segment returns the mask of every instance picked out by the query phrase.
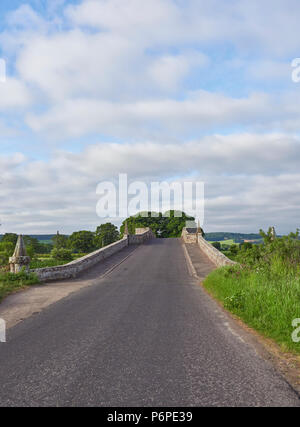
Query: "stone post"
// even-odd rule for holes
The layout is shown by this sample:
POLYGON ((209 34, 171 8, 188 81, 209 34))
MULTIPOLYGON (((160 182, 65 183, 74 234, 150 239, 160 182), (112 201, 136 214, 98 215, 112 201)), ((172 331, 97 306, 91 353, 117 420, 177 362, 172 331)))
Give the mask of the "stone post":
POLYGON ((127 221, 125 221, 124 236, 129 236, 128 226, 127 221))
POLYGON ((31 257, 27 256, 26 249, 22 235, 19 235, 15 249, 13 256, 9 258, 10 270, 11 273, 19 273, 24 267, 26 271, 29 271, 30 258, 31 257))
POLYGON ((198 219, 197 234, 198 235, 199 235, 203 237, 204 237, 204 232, 200 225, 200 221, 198 219))
POLYGON ((127 245, 131 244, 130 243, 130 238, 129 234, 127 221, 125 221, 125 225, 123 238, 124 237, 128 238, 127 239, 127 245))
POLYGON ((276 238, 276 233, 275 228, 273 225, 271 228, 271 239, 273 242, 276 238))

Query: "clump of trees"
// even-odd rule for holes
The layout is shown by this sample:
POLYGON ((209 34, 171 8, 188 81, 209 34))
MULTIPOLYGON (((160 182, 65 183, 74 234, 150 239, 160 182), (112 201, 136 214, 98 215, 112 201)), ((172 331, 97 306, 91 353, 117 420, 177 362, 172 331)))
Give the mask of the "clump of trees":
POLYGON ((51 252, 51 257, 56 260, 61 261, 71 261, 73 260, 72 251, 68 249, 62 248, 54 248, 51 252))
POLYGON ((291 272, 291 270, 299 269, 300 261, 300 249, 299 230, 297 229, 295 233, 291 233, 285 236, 275 237, 270 226, 267 232, 260 230, 260 235, 263 241, 261 244, 254 244, 250 242, 245 242, 238 245, 232 245, 226 255, 235 260, 245 267, 262 269, 266 270, 274 268, 274 265, 280 265, 283 270, 291 272))
POLYGON ((125 227, 125 222, 127 222, 129 234, 135 234, 135 229, 137 228, 150 227, 157 237, 168 238, 176 237, 180 237, 183 229, 186 225, 186 221, 194 221, 196 218, 186 215, 184 212, 172 210, 170 210, 164 213, 150 212, 141 212, 124 220, 120 229, 121 236, 122 234, 123 236, 125 227))
POLYGON ((64 235, 60 234, 55 235, 52 239, 54 249, 68 249, 75 253, 89 253, 100 248, 117 241, 120 237, 118 229, 113 223, 109 223, 99 225, 95 232, 84 230, 74 232, 69 236, 64 235))
POLYGON ((120 239, 120 234, 117 227, 111 223, 107 223, 105 224, 101 224, 101 225, 97 227, 95 234, 95 242, 96 246, 100 248, 108 245, 120 239))

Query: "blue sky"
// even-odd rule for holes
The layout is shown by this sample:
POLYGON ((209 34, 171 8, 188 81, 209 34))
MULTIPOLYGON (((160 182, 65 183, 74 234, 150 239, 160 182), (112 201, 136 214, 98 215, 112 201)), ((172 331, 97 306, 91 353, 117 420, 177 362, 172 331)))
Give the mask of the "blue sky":
POLYGON ((300 84, 292 81, 291 61, 300 56, 299 39, 300 6, 298 0, 229 0, 185 0, 81 0, 75 1, 53 0, 11 1, 2 0, 0 4, 0 56, 7 61, 7 80, 0 84, 0 164, 2 172, 0 191, 2 232, 51 233, 59 227, 65 232, 81 229, 92 229, 102 221, 96 214, 96 185, 102 180, 115 180, 119 173, 127 172, 131 180, 156 181, 193 177, 205 183, 206 191, 205 230, 254 231, 274 224, 281 233, 296 229, 299 224, 299 142, 300 84))

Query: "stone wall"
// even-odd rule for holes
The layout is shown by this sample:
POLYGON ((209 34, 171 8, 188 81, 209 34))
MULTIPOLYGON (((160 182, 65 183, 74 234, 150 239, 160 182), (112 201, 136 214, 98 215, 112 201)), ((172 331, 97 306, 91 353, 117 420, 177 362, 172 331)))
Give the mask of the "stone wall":
POLYGON ((208 242, 200 235, 198 235, 198 244, 200 248, 217 267, 219 267, 229 265, 234 265, 237 263, 233 261, 232 261, 221 252, 208 242))
POLYGON ((156 237, 150 228, 146 228, 144 229, 137 229, 138 234, 134 235, 129 235, 118 241, 113 243, 83 257, 73 261, 67 264, 55 267, 49 267, 32 270, 30 270, 38 275, 40 281, 62 280, 63 279, 75 278, 79 273, 89 269, 110 256, 118 252, 130 244, 141 244, 152 238, 156 237))
POLYGON ((202 237, 200 234, 194 233, 190 233, 184 228, 182 232, 182 237, 185 243, 198 243, 200 248, 217 267, 228 265, 234 265, 237 263, 227 258, 223 253, 219 251, 202 237))
POLYGON ((183 228, 182 235, 182 237, 185 243, 197 243, 197 233, 191 233, 186 230, 186 228, 183 228))
POLYGON ((151 229, 149 227, 145 227, 143 228, 136 228, 135 231, 135 235, 143 234, 151 229))
POLYGON ((107 246, 87 255, 83 257, 73 261, 67 264, 55 267, 49 267, 32 270, 30 270, 38 275, 40 281, 60 280, 63 279, 74 278, 81 272, 87 270, 100 262, 104 259, 123 249, 124 247, 128 246, 128 238, 126 237, 107 246))
POLYGON ((128 236, 129 242, 129 244, 141 244, 147 241, 148 240, 156 237, 155 235, 150 228, 138 228, 135 230, 136 234, 134 235, 130 235, 128 236))

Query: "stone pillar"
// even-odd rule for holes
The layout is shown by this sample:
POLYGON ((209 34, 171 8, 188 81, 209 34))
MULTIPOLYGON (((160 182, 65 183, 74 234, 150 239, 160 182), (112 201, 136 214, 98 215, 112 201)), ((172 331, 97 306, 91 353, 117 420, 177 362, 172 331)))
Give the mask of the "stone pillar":
POLYGON ((129 234, 127 221, 125 221, 125 225, 123 238, 124 237, 128 238, 127 239, 127 245, 131 244, 130 243, 130 236, 129 234))
POLYGON ((271 239, 273 242, 276 238, 276 233, 274 225, 272 228, 271 226, 271 239))
POLYGON ((200 225, 200 221, 198 219, 197 234, 198 235, 199 235, 203 237, 204 237, 204 232, 200 225))
POLYGON ((27 256, 26 249, 22 235, 19 235, 15 249, 13 256, 9 258, 10 270, 11 273, 19 273, 24 267, 26 271, 29 271, 30 258, 31 257, 27 256))
POLYGON ((128 226, 127 221, 125 221, 124 236, 125 238, 125 236, 129 236, 128 226))

